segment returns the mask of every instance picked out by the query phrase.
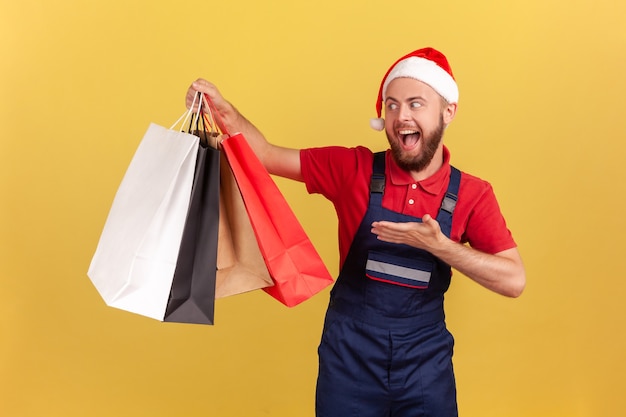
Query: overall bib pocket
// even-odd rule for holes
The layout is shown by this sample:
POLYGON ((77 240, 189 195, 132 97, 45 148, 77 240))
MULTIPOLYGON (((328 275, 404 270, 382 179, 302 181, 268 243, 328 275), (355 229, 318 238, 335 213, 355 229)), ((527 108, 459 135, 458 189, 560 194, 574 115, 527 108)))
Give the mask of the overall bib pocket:
POLYGON ((387 253, 373 251, 369 251, 366 266, 366 276, 371 279, 377 281, 410 288, 421 289, 427 289, 429 285, 434 266, 432 261, 427 259, 398 257, 387 253))

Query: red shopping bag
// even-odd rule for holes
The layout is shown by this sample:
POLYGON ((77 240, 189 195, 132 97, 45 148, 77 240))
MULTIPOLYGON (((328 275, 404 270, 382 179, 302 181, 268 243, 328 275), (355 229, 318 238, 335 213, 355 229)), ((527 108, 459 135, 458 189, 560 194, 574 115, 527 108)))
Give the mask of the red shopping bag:
POLYGON ((238 133, 222 141, 222 149, 232 170, 245 204, 260 249, 271 277, 274 281, 274 285, 262 289, 287 306, 292 307, 308 299, 332 283, 333 279, 310 240, 272 178, 249 146, 244 136, 238 133))

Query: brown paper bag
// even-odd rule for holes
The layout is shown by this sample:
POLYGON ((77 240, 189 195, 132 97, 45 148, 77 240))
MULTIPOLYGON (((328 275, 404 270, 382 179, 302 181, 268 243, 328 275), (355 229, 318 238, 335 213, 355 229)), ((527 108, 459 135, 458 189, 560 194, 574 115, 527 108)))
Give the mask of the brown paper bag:
POLYGON ((272 286, 273 282, 262 256, 239 190, 230 167, 222 153, 220 167, 220 210, 218 240, 216 286, 215 298, 221 298, 272 286))

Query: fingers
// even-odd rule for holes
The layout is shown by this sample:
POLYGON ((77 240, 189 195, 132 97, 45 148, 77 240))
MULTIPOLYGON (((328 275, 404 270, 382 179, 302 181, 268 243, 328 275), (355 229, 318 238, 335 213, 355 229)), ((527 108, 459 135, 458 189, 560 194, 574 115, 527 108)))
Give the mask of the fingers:
POLYGON ((385 221, 378 221, 372 223, 371 228, 371 232, 375 234, 380 237, 388 236, 388 237, 402 232, 403 227, 401 223, 397 223, 385 221))
POLYGON ((196 100, 196 95, 197 91, 192 87, 194 86, 190 86, 187 92, 185 99, 186 106, 187 108, 192 110, 195 112, 197 112, 199 104, 197 98, 196 100), (195 108, 191 109, 191 107, 193 104, 195 108))
POLYGON ((185 99, 187 108, 189 109, 193 106, 192 112, 198 112, 199 100, 194 100, 198 92, 204 94, 208 99, 209 103, 204 103, 211 107, 212 113, 215 121, 219 129, 224 133, 228 133, 228 118, 238 114, 236 110, 229 102, 222 97, 216 86, 203 79, 198 79, 189 86, 185 99))
MULTIPOLYGON (((205 80, 200 78, 193 82, 188 89, 185 99, 187 108, 190 109, 193 103, 197 92, 203 93, 208 95, 214 101, 221 99, 219 92, 216 87, 212 84, 205 80)), ((199 103, 198 104, 197 99, 193 109, 194 112, 197 112, 198 107, 199 103)))
POLYGON ((190 88, 196 91, 204 93, 211 95, 215 95, 213 94, 218 91, 217 90, 215 86, 207 81, 208 80, 202 79, 200 78, 193 82, 190 88))
POLYGON ((371 224, 373 229, 381 230, 398 231, 404 231, 409 227, 409 223, 404 223, 385 221, 376 221, 371 224))
POLYGON ((402 224, 390 222, 382 221, 377 222, 373 222, 371 226, 371 231, 377 238, 379 240, 392 243, 402 243, 402 240, 405 233, 402 229, 402 224))

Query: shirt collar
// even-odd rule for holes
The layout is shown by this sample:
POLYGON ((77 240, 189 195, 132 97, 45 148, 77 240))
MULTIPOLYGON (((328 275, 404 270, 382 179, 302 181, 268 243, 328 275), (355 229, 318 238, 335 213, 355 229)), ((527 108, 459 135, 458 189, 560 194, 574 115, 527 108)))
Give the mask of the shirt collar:
POLYGON ((450 154, 448 148, 443 145, 443 163, 439 170, 429 177, 421 181, 415 181, 408 172, 402 169, 395 163, 390 150, 387 151, 386 164, 387 167, 386 172, 390 179, 392 184, 402 186, 416 183, 423 190, 433 195, 439 195, 446 184, 445 179, 449 177, 450 173, 450 154))

